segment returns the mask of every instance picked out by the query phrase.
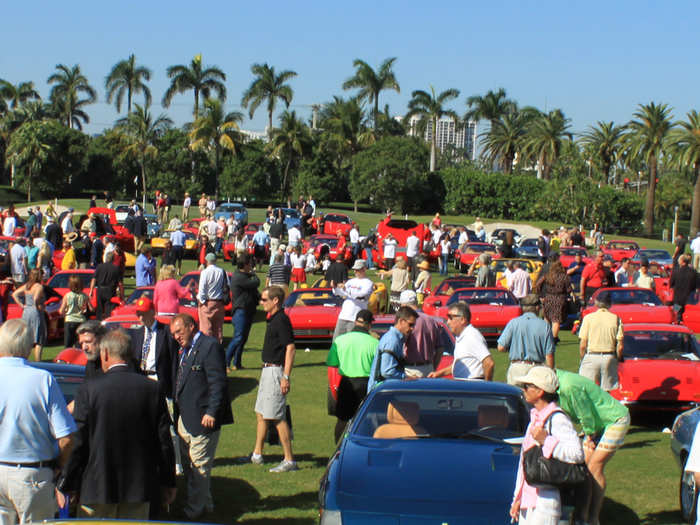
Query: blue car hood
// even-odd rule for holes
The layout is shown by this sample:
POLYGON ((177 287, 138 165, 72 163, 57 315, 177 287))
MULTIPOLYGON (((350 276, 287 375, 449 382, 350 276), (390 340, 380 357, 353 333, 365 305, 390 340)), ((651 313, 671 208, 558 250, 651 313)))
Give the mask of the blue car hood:
POLYGON ((403 524, 420 523, 429 515, 432 523, 438 516, 445 523, 452 525, 459 523, 506 523, 514 487, 520 448, 516 446, 480 440, 449 439, 423 439, 381 440, 349 436, 345 442, 338 474, 337 505, 343 512, 343 523, 369 523, 383 514, 381 522, 403 524))

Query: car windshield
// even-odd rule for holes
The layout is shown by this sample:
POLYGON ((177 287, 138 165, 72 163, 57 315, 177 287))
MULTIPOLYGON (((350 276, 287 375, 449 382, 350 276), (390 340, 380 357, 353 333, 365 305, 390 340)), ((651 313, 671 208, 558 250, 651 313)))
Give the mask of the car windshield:
MULTIPOLYGON (((637 289, 629 290, 620 290, 616 289, 605 291, 608 295, 611 305, 632 305, 636 304, 643 305, 659 306, 663 304, 656 294, 650 290, 637 289)), ((591 299, 594 303, 594 298, 591 299)))
POLYGON ((73 275, 77 275, 80 277, 83 288, 89 288, 91 280, 93 276, 93 272, 87 273, 80 273, 76 274, 68 273, 60 273, 55 275, 49 280, 48 285, 53 288, 68 288, 69 278, 73 275))
POLYGON ((609 249, 620 250, 638 250, 639 248, 637 244, 633 242, 611 242, 607 245, 609 249))
POLYGON ((386 227, 394 229, 406 230, 410 230, 415 228, 419 225, 415 221, 409 220, 390 220, 386 223, 386 227))
POLYGON ((433 295, 452 295, 456 289, 471 287, 475 286, 476 281, 476 277, 464 277, 466 278, 450 279, 446 279, 442 281, 435 291, 433 295))
POLYGON ((490 244, 473 244, 469 243, 465 245, 465 250, 469 252, 486 252, 488 251, 495 252, 495 247, 490 244))
POLYGON ((509 291, 488 289, 475 288, 466 290, 458 290, 450 297, 446 304, 449 305, 459 301, 463 301, 471 305, 481 305, 514 306, 518 304, 515 298, 509 291))
POLYGON ((383 425, 410 426, 413 431, 403 434, 415 438, 454 439, 490 439, 499 440, 522 436, 526 428, 529 414, 521 397, 516 395, 467 392, 388 392, 381 392, 374 396, 360 416, 352 431, 353 435, 368 437, 390 437, 385 431, 387 427, 380 429, 383 425))
POLYGON ((300 291, 294 292, 284 301, 284 307, 303 306, 321 306, 334 307, 342 305, 343 299, 332 294, 332 291, 328 290, 306 291, 302 290, 300 291))
POLYGON ((311 246, 315 248, 317 246, 326 244, 331 248, 335 248, 338 243, 338 237, 333 237, 331 238, 321 238, 323 239, 316 238, 311 241, 311 246))
POLYGON ((75 376, 68 376, 54 375, 62 392, 65 398, 66 404, 68 404, 73 401, 76 395, 79 388, 82 384, 84 382, 84 378, 75 376))
MULTIPOLYGON (((504 272, 507 268, 507 264, 512 261, 500 259, 497 259, 492 262, 492 268, 497 272, 504 272)), ((534 270, 532 263, 528 261, 513 261, 522 267, 523 263, 526 265, 524 269, 530 273, 534 270)))
POLYGON ((219 211, 224 212, 238 212, 242 211, 243 207, 242 205, 236 204, 223 204, 219 207, 219 211))
POLYGON ((640 250, 634 259, 648 258, 649 260, 654 259, 658 259, 667 260, 672 259, 670 255, 667 251, 663 250, 640 250))
POLYGON ((522 241, 521 240, 520 246, 523 247, 537 247, 538 239, 532 238, 527 238, 522 241))
POLYGON ((560 254, 563 255, 570 256, 574 256, 578 254, 580 254, 584 257, 588 256, 585 250, 568 247, 561 247, 560 250, 560 254))
POLYGON ((658 359, 683 359, 685 355, 698 356, 698 349, 692 334, 677 332, 654 330, 642 331, 625 332, 624 341, 623 354, 625 358, 658 359))
POLYGON ((153 299, 153 288, 137 288, 128 297, 125 302, 127 304, 132 304, 142 297, 147 297, 153 299))
POLYGON ((325 220, 327 221, 340 223, 349 224, 351 223, 351 220, 346 216, 336 215, 332 214, 328 214, 325 216, 325 220))

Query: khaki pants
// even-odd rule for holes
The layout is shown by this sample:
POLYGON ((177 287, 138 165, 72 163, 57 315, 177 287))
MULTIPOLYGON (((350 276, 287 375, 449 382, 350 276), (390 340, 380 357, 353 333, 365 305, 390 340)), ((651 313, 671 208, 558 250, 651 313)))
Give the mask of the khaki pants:
POLYGON ((183 207, 182 212, 182 218, 183 222, 188 219, 189 215, 189 207, 183 207))
POLYGON ((0 525, 11 525, 35 522, 53 518, 57 508, 55 497, 55 486, 53 482, 53 472, 51 468, 31 468, 0 465, 0 525))
POLYGON ((516 383, 515 378, 523 376, 527 374, 529 370, 535 366, 541 366, 545 364, 536 365, 522 362, 512 362, 509 367, 507 371, 507 383, 511 385, 515 385, 516 383))
POLYGON ((139 253, 141 248, 144 244, 145 242, 145 238, 140 236, 135 236, 134 239, 134 243, 135 253, 139 253))
POLYGON ((200 331, 204 334, 216 338, 221 344, 225 311, 225 307, 223 301, 207 300, 204 304, 199 306, 199 325, 200 331))
POLYGON ((617 388, 618 384, 618 361, 616 355, 612 354, 604 354, 587 352, 584 356, 580 365, 579 374, 599 384, 602 389, 608 391, 617 388))
POLYGON ((80 504, 78 512, 80 518, 122 519, 129 520, 147 521, 149 515, 150 503, 136 502, 137 503, 95 504, 80 504))
POLYGON ((194 436, 189 433, 183 424, 182 419, 178 419, 177 430, 180 437, 181 451, 183 466, 187 489, 187 493, 184 511, 188 518, 195 518, 206 512, 211 512, 214 508, 210 487, 211 472, 218 443, 220 431, 216 431, 209 434, 194 436))

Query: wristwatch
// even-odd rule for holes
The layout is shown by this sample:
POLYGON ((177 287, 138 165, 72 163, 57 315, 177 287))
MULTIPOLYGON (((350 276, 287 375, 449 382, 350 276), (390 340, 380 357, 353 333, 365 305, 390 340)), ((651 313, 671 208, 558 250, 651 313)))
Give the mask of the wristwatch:
POLYGON ((284 379, 288 381, 290 380, 290 379, 289 375, 283 374, 283 379, 284 379))

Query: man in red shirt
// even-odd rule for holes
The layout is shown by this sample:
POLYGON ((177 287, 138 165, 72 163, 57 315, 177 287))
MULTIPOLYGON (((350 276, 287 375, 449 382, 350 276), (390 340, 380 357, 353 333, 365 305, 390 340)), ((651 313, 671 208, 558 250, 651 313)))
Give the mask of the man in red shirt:
POLYGON ((591 296, 598 288, 602 287, 606 277, 606 273, 603 262, 604 258, 603 252, 598 251, 593 261, 585 266, 581 276, 580 291, 582 300, 586 303, 591 296))

